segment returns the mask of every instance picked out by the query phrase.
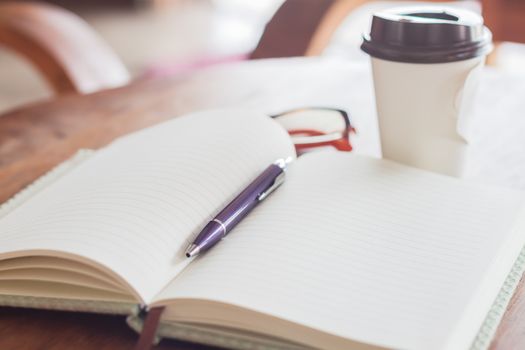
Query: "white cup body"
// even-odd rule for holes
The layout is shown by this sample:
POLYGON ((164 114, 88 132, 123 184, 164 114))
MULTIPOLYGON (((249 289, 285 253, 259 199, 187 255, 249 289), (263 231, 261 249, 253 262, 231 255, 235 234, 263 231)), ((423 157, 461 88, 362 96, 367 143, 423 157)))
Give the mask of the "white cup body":
POLYGON ((452 176, 463 177, 467 159, 469 111, 485 57, 481 56, 457 62, 426 64, 404 63, 384 60, 371 57, 382 154, 384 158, 408 165, 452 176))

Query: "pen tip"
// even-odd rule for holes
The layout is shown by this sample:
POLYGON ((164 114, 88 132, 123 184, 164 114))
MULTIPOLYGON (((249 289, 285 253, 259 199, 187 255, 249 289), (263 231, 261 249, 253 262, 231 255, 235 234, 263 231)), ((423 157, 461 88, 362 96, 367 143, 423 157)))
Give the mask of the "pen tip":
POLYGON ((200 252, 200 247, 195 244, 190 244, 192 245, 189 245, 185 252, 186 257, 189 258, 190 258, 196 255, 200 252))

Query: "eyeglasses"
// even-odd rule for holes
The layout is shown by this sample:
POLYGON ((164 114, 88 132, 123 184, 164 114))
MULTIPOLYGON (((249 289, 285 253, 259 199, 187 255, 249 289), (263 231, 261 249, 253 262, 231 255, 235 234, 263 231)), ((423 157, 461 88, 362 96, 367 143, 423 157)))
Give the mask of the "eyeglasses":
POLYGON ((351 151, 352 147, 349 138, 350 133, 355 133, 355 129, 351 124, 348 114, 342 110, 331 108, 324 108, 314 107, 292 110, 271 116, 278 122, 288 131, 296 148, 297 153, 301 154, 311 149, 321 147, 330 146, 335 148, 340 151, 351 151))

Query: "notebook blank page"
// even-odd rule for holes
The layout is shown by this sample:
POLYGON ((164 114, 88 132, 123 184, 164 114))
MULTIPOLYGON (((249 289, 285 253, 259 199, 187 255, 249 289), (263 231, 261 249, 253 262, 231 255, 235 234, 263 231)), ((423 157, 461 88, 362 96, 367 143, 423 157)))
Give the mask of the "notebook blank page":
POLYGON ((454 335, 454 331, 460 331, 464 347, 473 338, 511 265, 524 242, 524 231, 511 230, 521 206, 521 194, 499 189, 478 187, 450 178, 375 159, 327 152, 306 155, 291 166, 285 184, 264 202, 221 243, 188 267, 157 299, 198 298, 220 301, 258 311, 357 341, 395 348, 412 349, 441 349, 454 335), (465 325, 470 300, 475 302, 474 309, 481 310, 481 316, 465 325), (502 264, 504 272, 495 273, 495 264, 502 264), (490 291, 483 298, 480 293, 490 291))
POLYGON ((224 110, 198 113, 149 128, 120 139, 96 154, 5 217, 0 222, 0 253, 7 253, 21 250, 40 255, 58 255, 50 251, 79 255, 100 263, 126 280, 146 302, 180 271, 188 262, 182 253, 190 240, 221 207, 230 200, 259 173, 278 158, 294 155, 293 147, 285 131, 267 116, 253 112, 224 110))

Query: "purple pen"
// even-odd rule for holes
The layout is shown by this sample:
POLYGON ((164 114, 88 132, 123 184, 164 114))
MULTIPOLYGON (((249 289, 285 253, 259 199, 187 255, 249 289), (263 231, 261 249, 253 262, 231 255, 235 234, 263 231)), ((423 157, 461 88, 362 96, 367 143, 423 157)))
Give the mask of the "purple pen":
POLYGON ((252 182, 231 202, 212 220, 206 225, 193 242, 186 249, 185 254, 189 258, 194 256, 209 249, 223 238, 260 202, 284 182, 286 165, 290 162, 290 159, 280 159, 268 167, 252 182))

